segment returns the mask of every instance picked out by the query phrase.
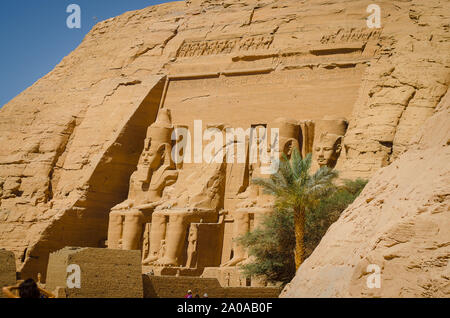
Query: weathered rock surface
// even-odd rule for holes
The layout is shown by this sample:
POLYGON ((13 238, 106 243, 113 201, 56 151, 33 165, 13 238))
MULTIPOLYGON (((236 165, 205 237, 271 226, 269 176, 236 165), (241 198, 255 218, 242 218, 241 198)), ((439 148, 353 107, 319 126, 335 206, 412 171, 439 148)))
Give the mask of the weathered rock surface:
POLYGON ((370 177, 380 168, 389 164, 411 146, 410 139, 432 114, 448 88, 449 78, 449 1, 377 1, 382 10, 382 29, 367 29, 367 1, 232 0, 228 1, 197 1, 164 4, 125 14, 97 24, 76 50, 62 60, 56 68, 1 109, 0 116, 0 246, 15 252, 18 268, 24 277, 45 273, 49 253, 67 246, 105 247, 109 209, 127 198, 130 176, 135 169, 142 149, 147 127, 154 121, 160 104, 173 110, 174 124, 200 118, 209 123, 229 121, 233 125, 247 125, 282 116, 299 120, 320 119, 327 115, 347 117, 349 123, 340 160, 337 165, 343 177, 370 177))
POLYGON ((450 126, 450 94, 448 92, 438 108, 438 112, 427 120, 416 137, 412 139, 410 149, 388 167, 382 169, 374 175, 360 196, 331 227, 315 251, 300 267, 295 278, 283 291, 282 297, 450 297, 450 126), (381 272, 381 288, 368 288, 367 281, 373 270, 366 271, 369 264, 379 265, 381 272))

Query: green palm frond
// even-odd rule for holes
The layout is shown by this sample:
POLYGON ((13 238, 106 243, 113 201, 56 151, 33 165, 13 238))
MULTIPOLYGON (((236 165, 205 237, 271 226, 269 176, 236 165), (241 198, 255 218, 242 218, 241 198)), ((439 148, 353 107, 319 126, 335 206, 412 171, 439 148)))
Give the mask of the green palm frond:
POLYGON ((262 187, 265 193, 272 194, 275 198, 275 207, 290 210, 300 210, 304 211, 309 210, 316 205, 320 197, 330 192, 335 187, 333 181, 338 176, 337 172, 326 167, 321 168, 313 174, 310 174, 312 162, 312 155, 308 154, 305 158, 302 158, 298 150, 294 150, 290 160, 284 155, 280 161, 278 171, 267 178, 256 178, 252 180, 253 183, 262 187))
POLYGON ((280 190, 280 188, 278 184, 271 178, 267 179, 263 178, 254 178, 256 179, 252 179, 252 182, 257 185, 263 187, 265 193, 275 195, 273 196, 277 196, 280 190))

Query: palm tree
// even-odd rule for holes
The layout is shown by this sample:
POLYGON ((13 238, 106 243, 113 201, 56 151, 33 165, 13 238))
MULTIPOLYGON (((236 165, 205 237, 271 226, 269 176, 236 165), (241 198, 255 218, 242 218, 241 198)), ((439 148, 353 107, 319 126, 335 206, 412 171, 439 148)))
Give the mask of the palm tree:
POLYGON ((270 178, 258 178, 251 180, 257 185, 263 187, 265 193, 272 194, 275 198, 275 208, 279 210, 289 210, 293 212, 294 218, 296 244, 295 251, 295 262, 297 270, 303 261, 304 251, 304 241, 305 215, 317 206, 320 201, 320 198, 336 188, 332 181, 338 176, 337 172, 327 167, 320 168, 317 172, 310 174, 312 157, 310 153, 302 160, 298 150, 294 149, 290 160, 284 155, 280 162, 278 171, 270 176, 270 178))

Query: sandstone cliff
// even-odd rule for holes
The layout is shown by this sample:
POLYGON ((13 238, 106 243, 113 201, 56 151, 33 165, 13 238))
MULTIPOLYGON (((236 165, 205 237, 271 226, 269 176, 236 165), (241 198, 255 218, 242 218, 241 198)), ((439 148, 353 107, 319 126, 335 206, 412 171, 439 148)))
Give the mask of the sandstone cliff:
POLYGON ((360 196, 342 215, 338 221, 332 225, 318 247, 299 269, 295 278, 284 290, 281 297, 450 297, 450 195, 449 191, 450 179, 450 93, 447 93, 440 105, 437 113, 428 119, 418 135, 412 139, 410 149, 388 167, 382 169, 374 175, 360 196), (367 281, 375 270, 366 267, 371 264, 376 264, 381 270, 381 288, 368 288, 367 281))
POLYGON ((97 24, 76 50, 62 60, 56 68, 1 109, 0 114, 0 246, 14 252, 19 269, 24 276, 45 273, 49 253, 65 246, 103 247, 106 236, 109 209, 127 197, 129 178, 136 166, 148 125, 153 122, 160 105, 173 109, 175 124, 183 119, 203 119, 209 123, 228 119, 236 125, 282 116, 297 119, 320 119, 327 114, 350 119, 339 167, 344 177, 369 177, 379 169, 389 164, 410 147, 410 139, 432 114, 449 87, 449 1, 377 1, 382 9, 382 29, 367 29, 366 22, 368 1, 233 0, 221 1, 174 2, 127 13, 97 24))

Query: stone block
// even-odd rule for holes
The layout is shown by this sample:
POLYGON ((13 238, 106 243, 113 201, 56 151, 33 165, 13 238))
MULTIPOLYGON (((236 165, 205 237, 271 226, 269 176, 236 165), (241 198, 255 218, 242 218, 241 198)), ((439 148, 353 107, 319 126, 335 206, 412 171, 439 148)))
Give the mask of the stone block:
POLYGON ((59 287, 65 287, 67 298, 143 298, 143 289, 141 269, 141 255, 140 251, 115 250, 111 249, 67 247, 51 254, 50 255, 47 276, 46 288, 49 290, 55 290, 59 287), (78 265, 80 270, 80 288, 69 288, 73 286, 67 283, 67 281, 76 283, 76 279, 72 279, 76 272, 72 269, 68 269, 69 265, 78 265))
MULTIPOLYGON (((6 286, 10 286, 16 284, 16 267, 14 253, 6 250, 0 249, 0 289, 6 286)), ((0 298, 3 297, 3 293, 0 293, 0 298)))

